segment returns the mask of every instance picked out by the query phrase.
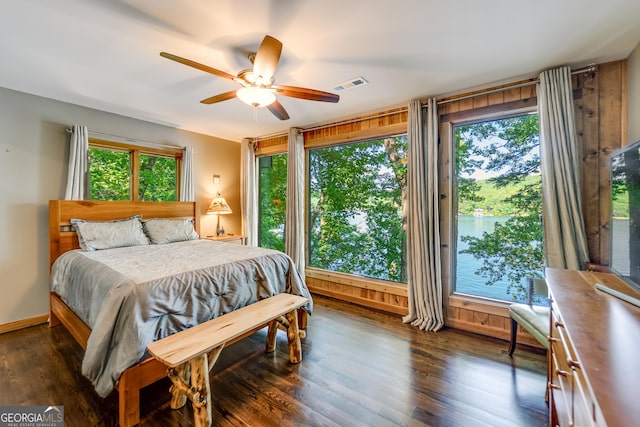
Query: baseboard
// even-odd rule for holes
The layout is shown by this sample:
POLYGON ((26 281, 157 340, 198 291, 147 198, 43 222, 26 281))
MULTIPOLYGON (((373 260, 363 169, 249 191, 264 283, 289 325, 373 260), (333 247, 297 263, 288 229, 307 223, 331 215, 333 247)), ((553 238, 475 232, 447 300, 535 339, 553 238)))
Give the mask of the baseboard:
POLYGON ((50 314, 46 313, 28 318, 0 325, 0 334, 9 332, 46 323, 48 320, 50 314))

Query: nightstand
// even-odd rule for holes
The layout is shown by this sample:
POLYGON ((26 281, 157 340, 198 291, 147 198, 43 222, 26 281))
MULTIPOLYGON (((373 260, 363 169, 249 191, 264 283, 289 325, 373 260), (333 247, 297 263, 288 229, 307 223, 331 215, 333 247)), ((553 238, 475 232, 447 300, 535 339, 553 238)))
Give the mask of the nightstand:
POLYGON ((205 236, 204 238, 209 240, 218 241, 223 241, 231 243, 235 243, 243 245, 247 244, 246 243, 246 236, 241 235, 229 234, 224 234, 226 235, 214 236, 216 235, 210 236, 205 236))

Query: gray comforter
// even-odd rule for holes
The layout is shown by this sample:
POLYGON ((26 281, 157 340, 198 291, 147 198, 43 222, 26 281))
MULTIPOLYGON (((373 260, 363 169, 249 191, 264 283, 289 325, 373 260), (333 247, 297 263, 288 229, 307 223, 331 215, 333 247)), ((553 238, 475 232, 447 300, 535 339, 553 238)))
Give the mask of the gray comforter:
POLYGON ((151 342, 268 297, 285 292, 306 297, 311 301, 305 309, 310 313, 312 309, 311 296, 292 261, 287 255, 277 251, 202 239, 178 243, 130 247, 89 252, 76 250, 65 253, 53 265, 51 275, 51 289, 92 329, 82 365, 82 373, 91 380, 97 393, 104 397, 111 392, 123 371, 145 358, 146 345, 151 342))

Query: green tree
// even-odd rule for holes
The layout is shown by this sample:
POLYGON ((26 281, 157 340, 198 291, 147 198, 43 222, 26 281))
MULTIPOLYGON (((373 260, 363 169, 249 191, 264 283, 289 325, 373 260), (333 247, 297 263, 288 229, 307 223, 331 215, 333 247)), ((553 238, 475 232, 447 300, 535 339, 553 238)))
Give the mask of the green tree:
MULTIPOLYGON (((89 161, 89 176, 90 198, 94 200, 131 200, 131 152, 91 147, 88 151, 89 161)), ((177 163, 175 158, 154 155, 142 154, 139 156, 138 185, 138 200, 145 201, 177 201, 177 163)))
POLYGON ((259 235, 258 242, 259 246, 284 251, 284 241, 286 210, 287 157, 286 153, 277 155, 267 156, 259 158, 259 235))
MULTIPOLYGON (((541 277, 544 262, 543 243, 543 233, 541 224, 542 206, 539 148, 538 115, 526 115, 504 119, 470 124, 456 127, 456 170, 459 174, 468 173, 477 168, 496 175, 488 180, 499 190, 515 187, 519 189, 503 199, 502 204, 510 206, 511 216, 505 223, 496 223, 493 233, 485 232, 481 237, 461 236, 461 240, 468 243, 468 248, 462 252, 471 254, 483 263, 476 273, 484 277, 488 286, 501 279, 508 282, 507 292, 516 300, 522 300, 526 294, 526 277, 541 277)), ((458 197, 461 202, 483 202, 479 184, 467 176, 458 187, 458 197)))
POLYGON ((128 152, 90 147, 88 151, 89 161, 90 200, 130 200, 130 156, 128 152))
POLYGON ((176 201, 177 178, 176 163, 175 158, 163 157, 152 155, 141 154, 139 161, 139 177, 138 198, 142 201, 176 201))
POLYGON ((404 160, 407 148, 406 135, 393 138, 379 139, 311 150, 309 154, 309 198, 310 202, 309 223, 309 260, 311 266, 336 271, 401 282, 406 282, 406 240, 404 228, 405 218, 403 207, 406 196, 406 164, 404 160))

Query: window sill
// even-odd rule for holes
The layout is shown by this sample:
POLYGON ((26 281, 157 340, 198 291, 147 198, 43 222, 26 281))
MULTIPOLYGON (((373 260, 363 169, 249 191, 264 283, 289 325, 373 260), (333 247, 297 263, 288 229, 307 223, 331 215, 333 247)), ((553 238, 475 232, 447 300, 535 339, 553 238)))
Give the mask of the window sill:
POLYGON ((511 303, 507 301, 500 301, 487 298, 470 296, 471 295, 451 294, 445 304, 450 307, 456 307, 496 315, 508 317, 508 308, 511 303))
POLYGON ((337 272, 309 267, 305 269, 306 277, 342 284, 359 288, 372 290, 405 297, 408 295, 406 284, 402 284, 378 279, 364 277, 345 273, 337 272))

